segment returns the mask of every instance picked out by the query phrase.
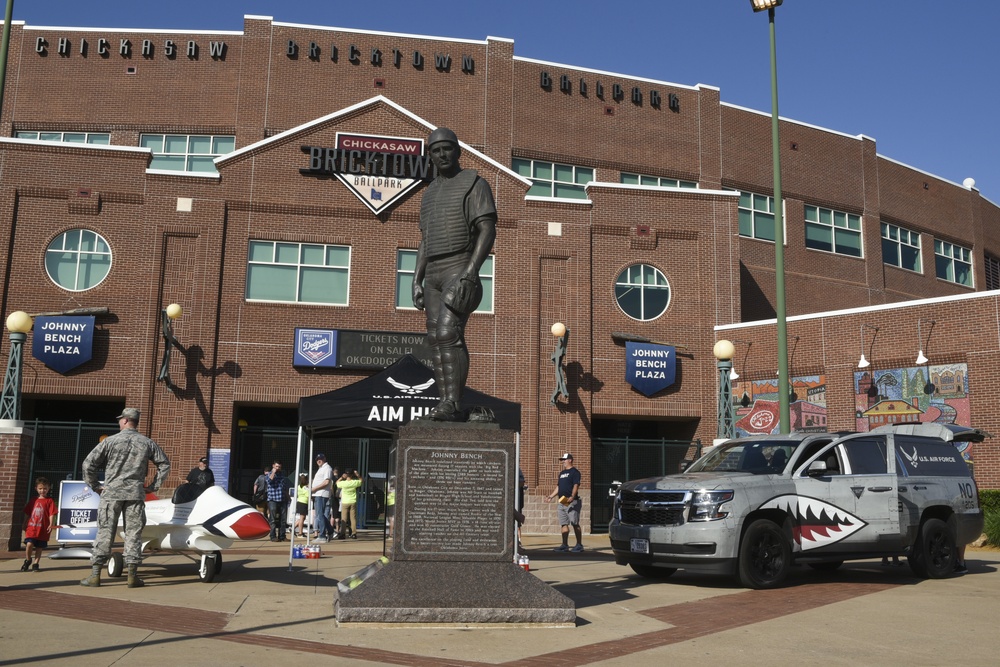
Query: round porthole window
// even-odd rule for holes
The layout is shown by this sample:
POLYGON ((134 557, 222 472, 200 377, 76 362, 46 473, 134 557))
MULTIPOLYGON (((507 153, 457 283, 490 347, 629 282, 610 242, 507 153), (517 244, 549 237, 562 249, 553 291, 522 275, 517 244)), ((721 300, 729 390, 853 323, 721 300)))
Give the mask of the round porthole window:
POLYGON ((626 268, 618 277, 615 284, 615 296, 618 305, 627 316, 640 321, 647 321, 656 319, 666 311, 670 300, 670 289, 667 279, 659 269, 645 264, 636 264, 626 268))
POLYGON ((110 270, 112 257, 109 244, 103 237, 92 231, 84 229, 74 229, 65 232, 54 239, 46 249, 45 258, 45 268, 50 279, 59 286, 70 291, 85 291, 97 286, 106 278, 110 270))

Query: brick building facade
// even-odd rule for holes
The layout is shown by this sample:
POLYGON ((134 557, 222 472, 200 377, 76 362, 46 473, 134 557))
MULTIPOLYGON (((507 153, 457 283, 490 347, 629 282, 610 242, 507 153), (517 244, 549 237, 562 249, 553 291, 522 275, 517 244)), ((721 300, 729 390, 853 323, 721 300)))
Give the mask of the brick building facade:
MULTIPOLYGON (((467 332, 472 360, 469 386, 522 405, 521 464, 529 486, 528 530, 554 530, 554 510, 539 501, 555 485, 560 453, 570 450, 583 474, 586 529, 599 528, 604 478, 629 447, 665 441, 708 444, 716 435, 717 370, 711 347, 719 337, 738 339, 736 364, 745 381, 774 378, 774 271, 769 114, 723 103, 718 88, 673 84, 516 57, 510 39, 462 40, 295 25, 247 15, 242 32, 76 29, 13 25, 0 127, 1 306, 35 314, 87 307, 108 307, 96 320, 92 361, 60 374, 26 353, 23 392, 26 419, 108 421, 126 404, 143 409, 142 429, 166 448, 180 479, 206 451, 230 451, 228 481, 235 495, 254 472, 241 451, 244 430, 294 425, 299 398, 350 385, 372 370, 300 368, 291 364, 297 326, 372 332, 422 332, 424 320, 397 291, 400 258, 417 247, 420 186, 376 212, 336 178, 311 175, 305 146, 334 147, 342 134, 423 140, 435 125, 453 128, 465 145, 462 165, 477 170, 494 188, 499 214, 492 279, 492 309, 472 316, 467 332), (346 297, 342 303, 306 303, 304 299, 255 298, 247 284, 252 249, 268 245, 347 250, 346 297), (97 284, 67 290, 46 267, 53 242, 72 229, 96 233, 110 248, 110 270, 97 284), (676 381, 648 397, 625 382, 626 354, 617 331, 677 345, 676 381), (631 312, 636 302, 623 279, 636 264, 658 271, 670 288, 663 312, 631 312), (566 365, 570 397, 553 406, 552 323, 570 326, 566 365), (170 302, 183 305, 169 371, 174 387, 156 380, 163 351, 160 312, 170 302), (195 140, 232 145, 208 169, 195 140), (166 147, 177 136, 189 141, 177 155, 166 147)), ((989 388, 996 383, 997 295, 1000 248, 1000 210, 970 184, 956 185, 878 154, 875 141, 783 119, 781 127, 789 329, 793 376, 821 376, 828 428, 857 426, 855 371, 860 323, 880 327, 869 354, 874 369, 907 366, 916 349, 918 322, 936 321, 928 353, 933 363, 966 364, 971 423, 998 431, 989 388)), ((997 453, 988 440, 974 454, 981 486, 1000 486, 997 453)), ((697 451, 693 443, 659 455, 658 463, 629 473, 657 474, 697 451)), ((0 497, 27 488, 27 469, 0 479, 0 497)))

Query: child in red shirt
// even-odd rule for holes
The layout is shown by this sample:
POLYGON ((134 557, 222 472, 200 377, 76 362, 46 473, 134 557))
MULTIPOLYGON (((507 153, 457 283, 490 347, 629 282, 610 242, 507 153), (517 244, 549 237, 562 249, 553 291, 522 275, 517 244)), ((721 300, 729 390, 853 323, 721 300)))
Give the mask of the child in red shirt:
POLYGON ((24 508, 24 513, 27 517, 25 542, 26 546, 26 556, 20 571, 28 571, 30 566, 32 571, 39 571, 42 551, 47 547, 52 528, 57 525, 57 510, 55 501, 50 496, 52 485, 46 477, 38 477, 35 486, 38 497, 31 500, 24 508), (30 564, 34 557, 34 565, 30 564))

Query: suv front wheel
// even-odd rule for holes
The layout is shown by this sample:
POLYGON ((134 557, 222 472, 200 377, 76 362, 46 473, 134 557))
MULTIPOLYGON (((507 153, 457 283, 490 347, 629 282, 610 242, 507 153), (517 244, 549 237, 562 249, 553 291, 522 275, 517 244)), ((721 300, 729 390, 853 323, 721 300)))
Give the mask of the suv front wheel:
POLYGON ((919 577, 937 579, 947 577, 953 573, 956 554, 955 536, 948 524, 940 519, 930 518, 925 521, 921 527, 919 536, 912 555, 907 558, 912 571, 919 577))
POLYGON ((738 572, 740 581, 744 586, 754 589, 767 589, 779 586, 786 577, 790 568, 791 554, 791 547, 781 527, 772 521, 765 519, 758 519, 748 527, 741 541, 738 572))

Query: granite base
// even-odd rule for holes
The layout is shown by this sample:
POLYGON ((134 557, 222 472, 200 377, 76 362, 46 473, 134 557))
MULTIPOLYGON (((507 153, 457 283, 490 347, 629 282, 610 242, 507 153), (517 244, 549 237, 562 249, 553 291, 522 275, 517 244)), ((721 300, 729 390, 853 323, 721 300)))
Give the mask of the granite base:
POLYGON ((576 615, 574 602, 514 563, 393 561, 379 570, 360 585, 346 593, 337 591, 334 604, 337 623, 407 623, 445 625, 509 624, 539 624, 548 626, 575 625, 576 615))

